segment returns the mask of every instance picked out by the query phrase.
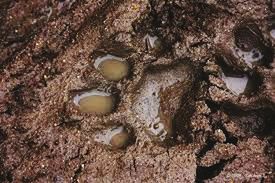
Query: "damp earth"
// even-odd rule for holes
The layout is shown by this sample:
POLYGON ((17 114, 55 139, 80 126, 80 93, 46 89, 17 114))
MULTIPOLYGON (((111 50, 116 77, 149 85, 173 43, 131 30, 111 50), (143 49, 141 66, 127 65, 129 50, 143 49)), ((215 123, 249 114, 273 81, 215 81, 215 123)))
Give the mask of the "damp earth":
POLYGON ((0 182, 175 182, 274 182, 275 126, 275 85, 274 52, 275 4, 274 0, 195 1, 189 0, 100 0, 88 1, 74 0, 54 1, 50 0, 14 1, 5 0, 0 3, 0 182))

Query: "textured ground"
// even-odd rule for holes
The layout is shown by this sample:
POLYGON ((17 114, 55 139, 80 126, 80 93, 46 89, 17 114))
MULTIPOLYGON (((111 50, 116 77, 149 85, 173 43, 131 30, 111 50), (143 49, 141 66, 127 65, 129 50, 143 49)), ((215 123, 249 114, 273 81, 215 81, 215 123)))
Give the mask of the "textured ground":
POLYGON ((237 23, 247 18, 252 19, 258 24, 268 45, 272 48, 275 44, 275 40, 270 37, 268 29, 272 19, 272 12, 275 8, 269 0, 231 0, 227 1, 219 0, 196 1, 190 0, 67 0, 63 1, 45 0, 23 0, 19 1, 1 0, 0 7, 0 182, 270 182, 274 181, 275 116, 274 95, 271 84, 272 80, 272 68, 268 65, 255 67, 256 75, 262 82, 251 95, 236 96, 228 91, 217 74, 219 66, 216 62, 216 56, 228 43, 228 37, 237 23), (168 64, 182 58, 190 60, 197 69, 198 83, 193 92, 193 101, 189 105, 193 112, 188 123, 189 128, 178 143, 168 147, 163 147, 153 144, 144 132, 143 127, 132 111, 132 98, 136 95, 135 88, 145 67, 157 63, 168 64), (111 40, 122 42, 134 50, 129 60, 133 69, 130 77, 117 83, 107 82, 92 66, 91 52, 111 40), (72 91, 91 87, 95 83, 110 85, 120 90, 120 102, 115 112, 107 116, 99 117, 78 113, 72 102, 72 91), (136 141, 125 150, 115 151, 110 150, 93 141, 94 134, 105 127, 110 121, 130 125, 134 130, 136 141), (146 52, 143 38, 146 33, 154 34, 161 37, 167 48, 160 53, 154 54, 146 52))

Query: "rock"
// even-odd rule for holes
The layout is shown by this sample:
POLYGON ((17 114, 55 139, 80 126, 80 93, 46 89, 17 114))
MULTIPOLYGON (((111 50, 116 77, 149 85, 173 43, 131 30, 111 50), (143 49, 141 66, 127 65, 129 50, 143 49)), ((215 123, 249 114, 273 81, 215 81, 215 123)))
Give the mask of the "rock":
POLYGON ((130 135, 129 129, 121 125, 119 126, 114 126, 103 131, 95 136, 95 141, 111 147, 113 149, 121 149, 126 148, 129 144, 131 137, 131 133, 130 135))
POLYGON ((111 81, 118 81, 124 78, 128 75, 129 71, 129 64, 122 58, 108 54, 102 57, 98 57, 95 61, 94 65, 96 69, 98 69, 104 78, 111 81))
POLYGON ((89 113, 97 115, 102 115, 110 113, 113 110, 115 101, 114 97, 109 93, 101 91, 95 89, 81 94, 74 97, 74 104, 78 106, 80 111, 84 113, 89 113))
POLYGON ((187 104, 190 100, 187 94, 191 90, 195 80, 195 76, 193 67, 186 62, 182 62, 168 66, 166 65, 160 65, 148 67, 145 71, 137 89, 137 94, 133 102, 133 110, 137 116, 145 125, 145 129, 153 141, 162 143, 171 140, 175 132, 175 123, 183 123, 186 121, 183 121, 185 113, 189 111, 189 109, 183 109, 183 103, 187 104))

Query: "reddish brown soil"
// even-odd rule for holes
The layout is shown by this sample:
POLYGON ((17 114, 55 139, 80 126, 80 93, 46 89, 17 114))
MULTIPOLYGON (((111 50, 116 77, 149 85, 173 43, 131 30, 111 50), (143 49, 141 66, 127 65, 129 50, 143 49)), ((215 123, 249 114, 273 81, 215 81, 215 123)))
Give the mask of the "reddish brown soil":
POLYGON ((231 0, 227 1, 217 0, 200 1, 186 0, 90 0, 23 0, 19 1, 1 0, 0 7, 0 182, 153 182, 271 182, 274 177, 275 120, 274 91, 271 86, 272 78, 272 68, 268 65, 261 65, 254 68, 258 78, 262 81, 258 88, 250 95, 235 96, 226 89, 217 74, 219 67, 216 63, 216 54, 226 46, 233 29, 238 22, 248 18, 256 22, 263 34, 267 45, 271 48, 271 57, 275 43, 269 35, 269 27, 272 23, 273 11, 270 0, 231 0), (189 59, 198 70, 198 82, 194 92, 194 101, 189 104, 193 112, 188 123, 189 128, 183 138, 171 146, 165 147, 154 144, 144 132, 143 126, 132 112, 132 99, 135 94, 135 88, 141 77, 143 71, 149 64, 162 63, 166 64, 182 58, 189 59), (134 50, 130 60, 132 67, 132 74, 118 83, 107 81, 92 67, 91 53, 112 40, 121 42, 134 50), (90 88, 95 83, 109 85, 119 90, 120 102, 113 114, 100 117, 79 113, 72 102, 72 91, 90 88), (114 151, 94 142, 93 137, 96 132, 104 128, 110 122, 128 124, 134 131, 136 141, 124 150, 114 151), (147 32, 161 37, 167 48, 157 54, 147 53, 142 39, 147 32))

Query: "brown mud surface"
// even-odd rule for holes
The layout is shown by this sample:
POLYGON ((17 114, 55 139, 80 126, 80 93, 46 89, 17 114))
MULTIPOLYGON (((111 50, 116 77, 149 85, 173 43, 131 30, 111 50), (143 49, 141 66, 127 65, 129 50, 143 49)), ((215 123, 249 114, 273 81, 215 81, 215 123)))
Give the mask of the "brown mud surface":
MULTIPOLYGON (((0 182, 122 182, 270 182, 274 181, 275 113, 274 75, 270 64, 274 59, 273 50, 275 43, 269 33, 269 28, 275 24, 275 4, 272 0, 112 0, 0 0, 0 7, 0 182), (197 79, 184 106, 189 111, 182 120, 184 130, 178 130, 174 143, 163 146, 153 143, 145 132, 143 124, 134 113, 132 100, 137 95, 136 88, 140 81, 143 72, 148 66, 162 64, 169 66, 175 61, 185 62, 186 60, 194 66, 197 79), (217 62, 219 56, 225 54, 228 49, 234 27, 240 22, 247 19, 255 21, 262 33, 265 45, 269 48, 265 63, 244 71, 255 78, 253 90, 247 95, 235 95, 227 89, 219 74, 221 65, 217 62), (131 65, 131 73, 129 77, 117 82, 106 81, 93 66, 92 52, 107 45, 112 46, 114 40, 132 49, 128 59, 131 65), (97 83, 116 88, 120 99, 115 111, 109 115, 97 116, 80 113, 75 107, 72 101, 73 91, 91 88, 97 83), (94 141, 95 133, 105 128, 111 122, 130 126, 136 139, 124 150, 111 150, 94 141), (147 33, 160 37, 165 48, 158 52, 147 51, 143 38, 147 33)), ((241 60, 234 66, 243 67, 241 60)))

